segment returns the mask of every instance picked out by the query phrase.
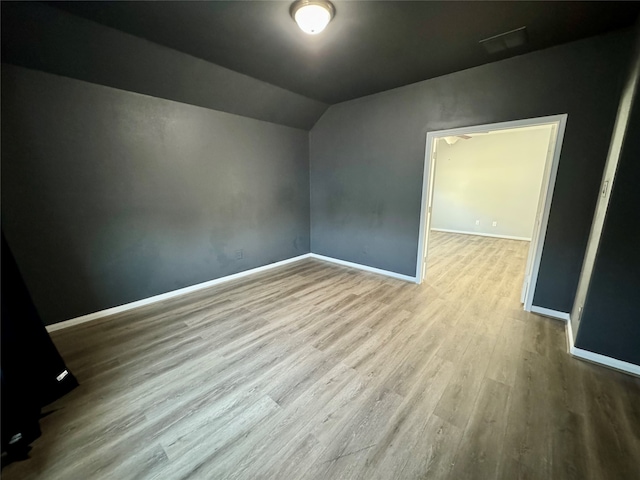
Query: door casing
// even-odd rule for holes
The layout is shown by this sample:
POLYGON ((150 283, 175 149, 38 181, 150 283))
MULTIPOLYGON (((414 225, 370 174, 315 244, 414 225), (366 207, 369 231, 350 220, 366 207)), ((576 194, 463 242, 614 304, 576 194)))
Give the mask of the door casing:
POLYGON ((555 142, 550 141, 552 151, 547 155, 538 208, 538 213, 532 237, 523 287, 522 298, 525 311, 531 311, 548 223, 549 215, 568 115, 561 114, 550 116, 533 118, 428 132, 426 139, 419 235, 419 239, 416 266, 416 283, 421 284, 426 276, 427 266, 428 238, 430 229, 436 159, 435 154, 436 142, 439 137, 453 136, 511 129, 532 126, 553 125, 552 137, 555 133, 555 142))

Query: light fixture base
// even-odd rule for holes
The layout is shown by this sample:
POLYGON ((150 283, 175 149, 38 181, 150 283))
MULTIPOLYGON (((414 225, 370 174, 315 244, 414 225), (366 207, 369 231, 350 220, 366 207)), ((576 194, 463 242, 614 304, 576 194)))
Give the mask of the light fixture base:
POLYGON ((327 0, 297 0, 290 6, 290 15, 298 25, 305 33, 313 35, 317 34, 324 30, 335 15, 335 8, 331 2, 327 0))

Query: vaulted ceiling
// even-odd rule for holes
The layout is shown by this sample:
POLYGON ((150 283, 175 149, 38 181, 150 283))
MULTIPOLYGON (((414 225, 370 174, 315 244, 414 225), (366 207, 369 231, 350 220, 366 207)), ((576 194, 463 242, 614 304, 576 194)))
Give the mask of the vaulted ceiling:
POLYGON ((212 1, 208 2, 50 2, 52 6, 205 60, 329 104, 340 102, 532 51, 633 25, 640 10, 640 2, 473 2, 334 1, 336 16, 324 32, 316 36, 308 36, 299 30, 289 15, 290 1, 212 1), (529 41, 523 46, 495 54, 488 54, 478 41, 525 25, 529 41))

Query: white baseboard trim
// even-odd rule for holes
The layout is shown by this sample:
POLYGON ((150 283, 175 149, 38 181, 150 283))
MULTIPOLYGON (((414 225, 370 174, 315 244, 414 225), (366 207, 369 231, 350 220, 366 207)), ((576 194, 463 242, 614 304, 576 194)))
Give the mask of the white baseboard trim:
POLYGON ((391 277, 415 283, 416 278, 380 269, 312 253, 308 253, 270 264, 237 273, 187 287, 175 290, 129 303, 92 313, 57 323, 46 326, 47 332, 52 332, 95 320, 165 300, 197 291, 203 289, 282 266, 308 258, 313 258, 391 277))
MULTIPOLYGON (((417 278, 377 268, 312 253, 308 253, 270 264, 216 279, 122 305, 99 311, 47 326, 47 331, 52 332, 112 315, 168 299, 183 295, 220 284, 289 264, 308 258, 312 258, 387 276, 406 281, 415 283, 417 278)), ((575 347, 569 313, 552 310, 542 307, 532 306, 530 312, 557 319, 566 321, 566 333, 569 353, 577 358, 604 366, 640 377, 640 366, 575 347)))
POLYGON ((470 235, 482 236, 486 237, 501 238, 505 239, 527 241, 531 241, 531 237, 523 237, 506 235, 492 234, 479 232, 463 231, 450 229, 432 228, 431 227, 431 231, 436 231, 441 232, 461 234, 470 235))
POLYGON ((640 366, 627 362, 579 348, 574 346, 573 334, 571 325, 571 321, 567 322, 566 331, 569 353, 573 356, 580 359, 626 373, 640 377, 640 366))
POLYGON ((416 277, 409 276, 390 271, 385 270, 360 264, 342 260, 322 255, 311 253, 308 257, 329 262, 374 273, 402 280, 409 282, 416 283, 417 281, 416 277))
POLYGON ((544 316, 564 321, 569 322, 570 318, 570 314, 565 312, 558 311, 542 307, 532 306, 531 308, 531 312, 544 316))
POLYGON ((52 332, 105 317, 137 308, 186 294, 251 275, 309 258, 311 254, 305 254, 244 271, 205 282, 175 290, 118 306, 85 315, 50 325, 46 326, 47 332, 52 332))

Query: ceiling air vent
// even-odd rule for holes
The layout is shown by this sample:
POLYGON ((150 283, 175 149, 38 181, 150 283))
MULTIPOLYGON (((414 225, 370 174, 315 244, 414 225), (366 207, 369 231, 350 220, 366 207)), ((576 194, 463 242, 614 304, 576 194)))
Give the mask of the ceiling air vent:
POLYGON ((527 36, 526 27, 520 27, 520 28, 484 39, 479 42, 489 54, 492 54, 516 48, 524 45, 527 41, 527 36))

